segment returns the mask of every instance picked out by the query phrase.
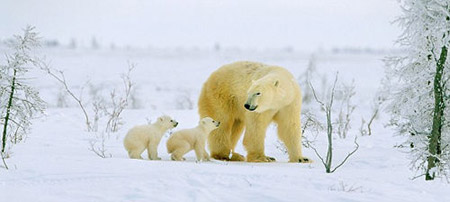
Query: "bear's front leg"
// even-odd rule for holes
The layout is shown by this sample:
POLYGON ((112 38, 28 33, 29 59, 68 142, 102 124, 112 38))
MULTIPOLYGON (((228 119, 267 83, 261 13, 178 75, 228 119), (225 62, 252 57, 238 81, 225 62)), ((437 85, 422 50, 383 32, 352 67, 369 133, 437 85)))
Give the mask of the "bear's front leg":
POLYGON ((274 119, 277 124, 278 136, 285 145, 287 149, 289 157, 289 162, 306 163, 312 163, 312 160, 306 157, 302 156, 302 147, 301 142, 302 136, 300 118, 300 107, 295 105, 290 105, 280 110, 275 116, 274 119))
POLYGON ((208 153, 205 149, 203 152, 203 160, 206 161, 210 161, 210 158, 208 153))
POLYGON ((202 143, 204 144, 200 143, 197 143, 194 148, 197 159, 197 161, 209 161, 209 157, 207 152, 206 151, 204 147, 205 147, 204 145, 206 144, 202 143))
POLYGON ((148 156, 149 160, 160 160, 162 159, 158 157, 157 148, 158 144, 157 144, 150 142, 147 148, 148 156))
POLYGON ((247 162, 274 162, 276 158, 270 157, 265 155, 264 148, 265 148, 264 144, 266 132, 267 128, 271 121, 273 116, 271 112, 266 112, 262 113, 250 113, 247 117, 246 126, 243 143, 247 152, 247 162))

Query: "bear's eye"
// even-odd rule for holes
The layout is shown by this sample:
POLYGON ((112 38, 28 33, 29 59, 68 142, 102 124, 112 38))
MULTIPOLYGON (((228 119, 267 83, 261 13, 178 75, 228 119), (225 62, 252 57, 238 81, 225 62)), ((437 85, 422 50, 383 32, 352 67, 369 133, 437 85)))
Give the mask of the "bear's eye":
POLYGON ((173 120, 170 120, 170 122, 173 122, 173 120))
POLYGON ((259 92, 258 92, 254 95, 259 96, 262 94, 259 92))

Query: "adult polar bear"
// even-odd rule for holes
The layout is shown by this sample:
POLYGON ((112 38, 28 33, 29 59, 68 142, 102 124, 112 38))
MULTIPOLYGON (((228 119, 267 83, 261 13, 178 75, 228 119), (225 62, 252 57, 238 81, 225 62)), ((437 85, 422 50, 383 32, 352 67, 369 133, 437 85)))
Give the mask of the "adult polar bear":
POLYGON ((277 125, 279 138, 287 147, 290 162, 311 162, 308 158, 302 156, 301 145, 301 130, 300 115, 302 98, 300 88, 291 73, 282 67, 266 65, 254 62, 237 62, 223 66, 214 72, 213 72, 203 86, 198 105, 200 117, 210 117, 221 122, 220 127, 210 133, 208 143, 212 158, 223 160, 241 161, 246 160, 243 156, 233 151, 245 127, 245 133, 243 143, 247 153, 247 162, 268 162, 275 161, 274 158, 266 156, 264 150, 264 140, 267 127, 273 120, 277 125))

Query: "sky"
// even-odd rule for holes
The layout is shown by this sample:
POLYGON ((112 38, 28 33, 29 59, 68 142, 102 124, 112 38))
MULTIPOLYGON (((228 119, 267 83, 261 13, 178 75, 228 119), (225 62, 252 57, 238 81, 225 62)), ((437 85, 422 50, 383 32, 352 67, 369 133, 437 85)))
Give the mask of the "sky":
POLYGON ((26 25, 33 25, 46 40, 55 39, 66 45, 73 39, 82 44, 89 44, 93 37, 102 45, 149 47, 212 47, 216 44, 226 47, 265 48, 278 48, 291 47, 297 50, 314 50, 320 48, 329 49, 337 47, 372 48, 383 49, 392 48, 394 43, 400 32, 397 26, 391 22, 401 13, 397 0, 281 0, 274 1, 262 0, 100 0, 94 1, 90 0, 1 0, 0 9, 0 40, 21 32, 26 25))

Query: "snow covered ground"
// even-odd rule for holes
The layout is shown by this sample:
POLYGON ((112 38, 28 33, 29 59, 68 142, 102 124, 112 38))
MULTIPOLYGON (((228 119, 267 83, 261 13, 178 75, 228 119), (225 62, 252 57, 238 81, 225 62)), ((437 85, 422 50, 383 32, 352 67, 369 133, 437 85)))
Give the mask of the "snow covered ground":
MULTIPOLYGON (((223 64, 239 60, 253 60, 286 67, 296 76, 300 76, 307 67, 311 54, 293 51, 267 50, 224 50, 216 51, 204 49, 163 49, 101 50, 56 48, 43 50, 53 67, 65 70, 69 83, 76 90, 87 81, 107 89, 120 83, 119 74, 127 70, 127 60, 137 63, 137 67, 131 76, 137 87, 136 98, 141 103, 134 109, 126 109, 123 118, 125 125, 106 142, 107 152, 113 157, 103 159, 88 150, 92 134, 86 132, 81 111, 71 102, 67 108, 57 108, 56 103, 59 87, 48 77, 37 72, 32 82, 40 89, 43 97, 49 104, 46 117, 34 121, 33 129, 25 142, 14 147, 12 157, 7 160, 10 170, 0 170, 0 199, 7 201, 217 201, 427 201, 450 201, 449 183, 439 180, 425 182, 422 178, 411 180, 415 173, 409 170, 409 161, 406 154, 394 147, 404 140, 400 137, 395 137, 391 129, 383 127, 387 119, 383 114, 375 123, 372 136, 359 137, 360 148, 345 165, 332 174, 326 174, 322 165, 311 149, 304 148, 304 154, 314 160, 314 164, 303 164, 287 163, 287 156, 277 148, 276 127, 269 127, 266 139, 266 154, 277 159, 275 163, 224 162, 216 161, 196 163, 194 153, 189 153, 185 162, 171 162, 165 149, 166 135, 160 144, 159 151, 163 161, 129 160, 122 145, 122 140, 127 130, 134 125, 145 123, 163 114, 172 115, 180 124, 178 128, 194 127, 198 119, 195 105, 202 84, 211 72, 223 64), (193 110, 179 105, 178 97, 186 97, 194 103, 193 110)), ((354 102, 358 106, 349 136, 357 135, 361 117, 370 114, 370 104, 383 76, 383 54, 357 54, 318 52, 316 56, 317 70, 332 76, 335 70, 339 70, 341 79, 349 83, 353 78, 357 86, 354 102)), ((353 148, 351 138, 347 140, 335 140, 335 159, 337 163, 353 148)), ((325 134, 320 134, 316 145, 325 154, 325 134)), ((236 151, 246 153, 240 142, 236 151)))

